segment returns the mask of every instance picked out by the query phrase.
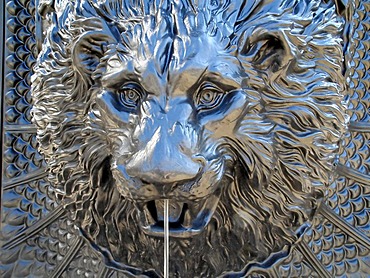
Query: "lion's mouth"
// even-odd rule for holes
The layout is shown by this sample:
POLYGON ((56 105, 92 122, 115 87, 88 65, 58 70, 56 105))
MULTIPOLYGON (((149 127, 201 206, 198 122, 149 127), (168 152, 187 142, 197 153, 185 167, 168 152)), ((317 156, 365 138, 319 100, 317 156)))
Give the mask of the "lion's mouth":
MULTIPOLYGON (((202 200, 195 202, 182 202, 173 200, 169 200, 168 222, 169 230, 169 235, 172 237, 178 237, 182 238, 194 236, 202 232, 209 222, 213 215, 218 203, 219 198, 216 194, 202 200)), ((142 228, 145 233, 152 236, 163 237, 164 235, 164 224, 165 220, 164 213, 164 199, 158 199, 149 201, 140 205, 141 223, 142 228)))

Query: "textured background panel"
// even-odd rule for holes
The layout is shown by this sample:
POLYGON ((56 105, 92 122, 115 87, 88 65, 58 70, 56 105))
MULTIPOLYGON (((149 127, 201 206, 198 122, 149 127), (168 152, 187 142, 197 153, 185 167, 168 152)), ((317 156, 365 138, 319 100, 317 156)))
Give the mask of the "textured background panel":
POLYGON ((26 0, 20 1, 15 0, 13 1, 6 1, 6 42, 5 57, 6 67, 4 105, 5 113, 5 124, 29 124, 31 119, 30 114, 30 105, 31 101, 30 90, 32 70, 33 65, 37 56, 36 40, 34 35, 35 31, 35 23, 34 19, 35 11, 35 1, 30 1, 26 0))

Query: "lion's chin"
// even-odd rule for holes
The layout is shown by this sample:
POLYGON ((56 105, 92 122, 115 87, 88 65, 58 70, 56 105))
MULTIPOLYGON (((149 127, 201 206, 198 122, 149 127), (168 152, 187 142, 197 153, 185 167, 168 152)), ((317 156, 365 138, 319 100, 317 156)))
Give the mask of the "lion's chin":
MULTIPOLYGON (((188 238, 202 233, 212 217, 217 207, 219 199, 219 194, 212 194, 200 200, 185 203, 174 200, 173 199, 169 200, 169 215, 168 219, 169 233, 169 237, 180 238, 188 238)), ((149 202, 137 204, 140 217, 140 225, 144 233, 150 236, 160 237, 164 238, 164 199, 150 200, 149 202)))

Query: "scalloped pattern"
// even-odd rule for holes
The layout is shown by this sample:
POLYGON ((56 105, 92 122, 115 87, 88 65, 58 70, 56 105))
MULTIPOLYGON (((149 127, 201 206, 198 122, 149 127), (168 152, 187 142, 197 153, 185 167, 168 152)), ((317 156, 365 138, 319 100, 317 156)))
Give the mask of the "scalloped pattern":
POLYGON ((341 147, 342 152, 339 158, 339 162, 344 165, 351 168, 355 169, 365 174, 370 174, 370 137, 368 133, 351 132, 347 132, 344 136, 341 147))
POLYGON ((100 278, 102 273, 106 267, 100 255, 93 251, 89 245, 85 245, 80 249, 75 258, 71 263, 68 268, 63 275, 63 277, 79 277, 96 278, 100 278))
POLYGON ((353 28, 354 28, 349 55, 353 55, 349 61, 349 66, 348 75, 350 79, 349 86, 349 113, 351 117, 351 121, 357 121, 370 122, 370 94, 369 90, 370 84, 370 74, 369 70, 370 66, 370 55, 369 51, 370 47, 370 34, 369 30, 370 16, 370 2, 368 1, 355 1, 355 12, 353 18, 353 28))
POLYGON ((36 41, 34 36, 35 30, 35 24, 33 16, 35 12, 35 2, 26 0, 13 0, 7 2, 6 6, 7 18, 6 27, 7 25, 6 36, 6 57, 5 61, 7 67, 5 79, 5 84, 7 89, 4 96, 5 110, 5 124, 30 124, 31 118, 30 114, 31 104, 31 95, 30 91, 31 81, 31 77, 33 73, 32 68, 36 60, 37 54, 36 41))
POLYGON ((329 189, 329 194, 327 202, 330 208, 332 208, 335 213, 340 216, 344 219, 351 225, 359 229, 363 232, 370 237, 370 189, 368 186, 360 184, 354 181, 347 179, 343 177, 339 177, 337 181, 337 185, 332 185, 329 189))
POLYGON ((321 223, 320 223, 311 229, 304 235, 304 239, 318 259, 325 267, 329 273, 336 277, 341 277, 345 274, 350 276, 355 274, 359 277, 368 277, 369 265, 369 261, 368 260, 370 252, 368 249, 359 244, 328 221, 325 220, 321 223))
POLYGON ((46 165, 43 157, 37 150, 37 145, 38 145, 35 134, 23 133, 19 133, 5 132, 4 137, 4 152, 3 156, 4 164, 5 171, 4 172, 6 178, 10 180, 15 177, 23 176, 38 170, 41 168, 45 168, 46 165))
POLYGON ((65 259, 70 247, 78 236, 78 232, 71 223, 65 218, 61 218, 47 227, 36 236, 28 239, 26 243, 10 250, 3 250, 0 256, 2 264, 0 270, 1 277, 17 277, 21 278, 26 277, 50 277, 60 263, 65 259))
POLYGON ((306 263, 308 262, 303 261, 303 256, 297 249, 293 249, 290 255, 279 264, 275 266, 275 271, 282 277, 318 277, 318 274, 306 263))

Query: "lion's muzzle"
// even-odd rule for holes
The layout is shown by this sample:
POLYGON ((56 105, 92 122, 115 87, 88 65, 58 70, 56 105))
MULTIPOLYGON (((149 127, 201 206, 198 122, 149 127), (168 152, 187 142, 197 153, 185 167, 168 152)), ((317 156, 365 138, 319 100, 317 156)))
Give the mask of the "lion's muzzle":
POLYGON ((165 112, 156 110, 152 101, 150 117, 143 116, 133 132, 135 145, 130 156, 125 159, 117 160, 112 170, 122 195, 135 203, 141 220, 140 224, 144 232, 149 235, 163 237, 164 225, 163 203, 165 198, 170 201, 170 215, 169 219, 170 237, 189 237, 202 232, 209 222, 217 206, 220 194, 219 185, 223 177, 224 168, 222 158, 218 156, 208 159, 200 152, 198 143, 199 135, 197 128, 189 119, 191 115, 191 110, 186 108, 190 106, 184 103, 171 106, 175 109, 165 112), (181 105, 185 105, 181 113, 177 112, 181 105))
POLYGON ((140 179, 145 182, 160 186, 164 186, 164 184, 172 184, 191 180, 195 179, 202 169, 202 164, 198 161, 180 151, 180 146, 173 144, 167 131, 162 132, 164 128, 158 127, 151 138, 142 149, 135 153, 133 157, 126 163, 126 170, 129 175, 140 179))

